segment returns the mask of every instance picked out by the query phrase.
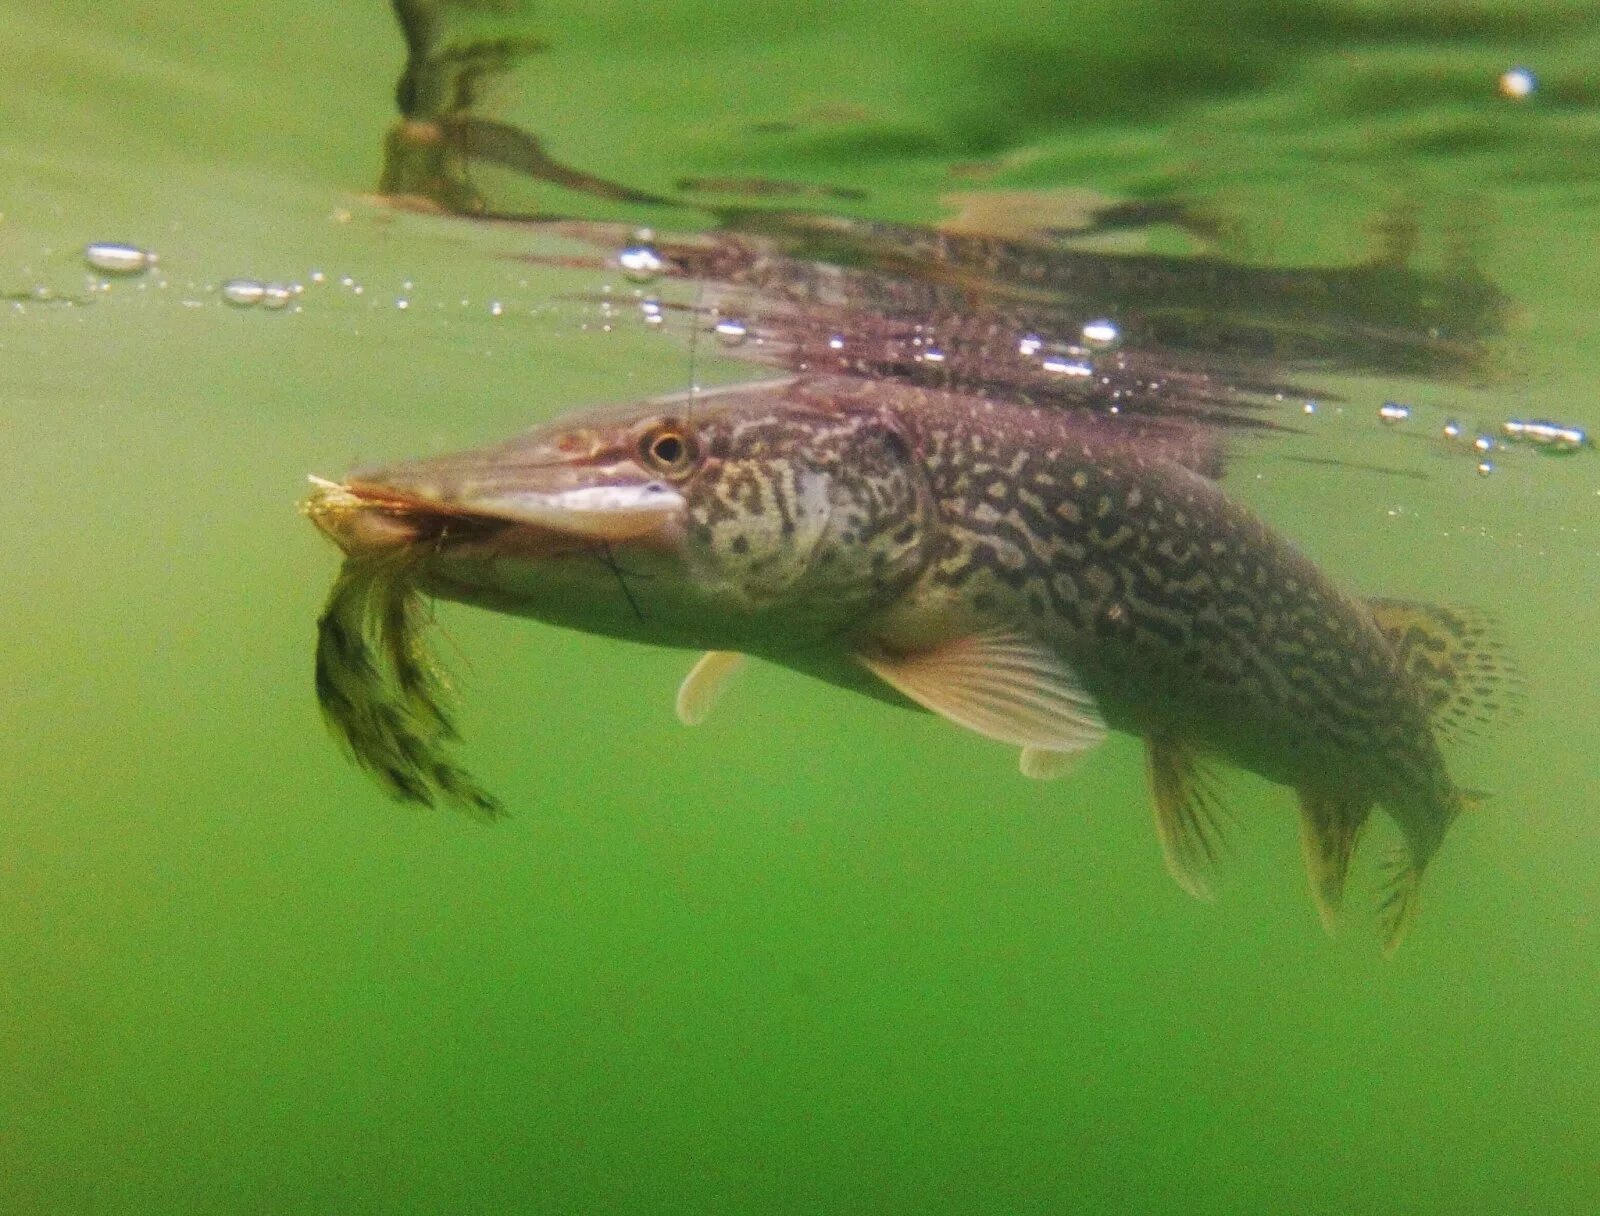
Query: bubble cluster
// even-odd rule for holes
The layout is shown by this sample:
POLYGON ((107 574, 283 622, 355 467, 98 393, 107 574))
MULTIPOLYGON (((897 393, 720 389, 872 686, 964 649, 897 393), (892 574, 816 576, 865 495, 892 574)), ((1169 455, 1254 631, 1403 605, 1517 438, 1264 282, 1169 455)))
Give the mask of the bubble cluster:
MULTIPOLYGON (((1595 449, 1597 445, 1589 430, 1581 425, 1542 418, 1510 417, 1500 416, 1500 420, 1465 420, 1456 412, 1447 413, 1442 409, 1430 419, 1431 435, 1441 447, 1470 459, 1478 475, 1486 477, 1496 472, 1502 459, 1510 459, 1514 449, 1524 448, 1548 456, 1566 456, 1595 449)), ((1399 400, 1387 399, 1376 410, 1377 421, 1386 429, 1400 428, 1430 413, 1431 407, 1416 408, 1399 400)), ((1317 402, 1307 399, 1301 408, 1306 415, 1318 413, 1317 402)), ((1410 438, 1425 438, 1422 434, 1411 432, 1410 438)), ((1331 412, 1336 415, 1344 412, 1336 406, 1331 412)))
POLYGON ((296 282, 265 281, 249 278, 233 278, 224 282, 218 290, 223 302, 235 308, 248 308, 259 307, 274 311, 282 310, 288 307, 303 290, 302 285, 296 282))

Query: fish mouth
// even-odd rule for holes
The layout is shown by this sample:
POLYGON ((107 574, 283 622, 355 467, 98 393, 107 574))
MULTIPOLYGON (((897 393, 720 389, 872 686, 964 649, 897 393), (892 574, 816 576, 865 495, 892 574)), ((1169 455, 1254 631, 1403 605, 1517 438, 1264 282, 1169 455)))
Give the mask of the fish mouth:
POLYGON ((310 476, 311 492, 300 506, 303 513, 347 554, 351 556, 422 545, 436 547, 490 539, 527 557, 548 556, 605 545, 666 540, 686 505, 676 489, 662 482, 583 486, 541 491, 512 489, 477 496, 467 502, 356 474, 343 483, 310 476))

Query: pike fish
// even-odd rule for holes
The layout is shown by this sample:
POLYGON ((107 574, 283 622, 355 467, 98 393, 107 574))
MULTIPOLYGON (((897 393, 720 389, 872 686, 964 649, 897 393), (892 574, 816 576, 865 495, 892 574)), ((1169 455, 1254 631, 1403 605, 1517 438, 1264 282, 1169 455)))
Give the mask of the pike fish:
POLYGON ((1052 778, 1116 729, 1144 739, 1156 830, 1168 870, 1186 891, 1207 898, 1224 822, 1213 764, 1241 766, 1295 792, 1312 899, 1331 932, 1359 834, 1380 806, 1399 828, 1400 843, 1380 909, 1386 948, 1393 949, 1413 918, 1420 877, 1470 796, 1451 780, 1439 740, 1486 721, 1507 698, 1513 673, 1481 616, 1414 602, 1357 600, 1200 471, 1207 462, 1190 434, 1135 433, 1120 419, 855 377, 812 374, 566 417, 497 446, 353 473, 341 483, 316 481, 304 511, 348 556, 320 626, 316 687, 327 718, 357 758, 400 798, 496 814, 497 804, 446 755, 454 736, 443 680, 420 641, 429 596, 598 634, 702 652, 677 694, 678 716, 697 723, 746 655, 942 718, 1016 751, 1024 775, 1052 778))

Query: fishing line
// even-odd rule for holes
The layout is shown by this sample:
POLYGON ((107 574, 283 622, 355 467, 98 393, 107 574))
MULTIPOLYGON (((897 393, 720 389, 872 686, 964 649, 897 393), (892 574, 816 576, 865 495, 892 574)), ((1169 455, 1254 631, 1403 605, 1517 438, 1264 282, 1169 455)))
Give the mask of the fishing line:
POLYGON ((601 542, 596 549, 597 556, 613 575, 637 620, 643 622, 646 617, 627 583, 626 579, 609 542, 601 542))
POLYGON ((699 390, 697 375, 697 362, 698 340, 701 327, 700 321, 705 287, 705 279, 698 279, 691 314, 691 330, 688 357, 688 404, 686 410, 686 419, 692 429, 694 422, 694 409, 699 390))

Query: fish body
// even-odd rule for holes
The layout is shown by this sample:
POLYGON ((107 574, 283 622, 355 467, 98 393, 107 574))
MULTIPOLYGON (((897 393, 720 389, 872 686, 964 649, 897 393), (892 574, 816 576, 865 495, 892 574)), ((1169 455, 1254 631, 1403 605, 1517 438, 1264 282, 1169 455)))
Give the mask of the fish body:
POLYGON ((811 376, 562 419, 498 447, 367 472, 313 496, 310 514, 358 562, 386 552, 407 554, 407 577, 419 592, 611 636, 708 652, 680 691, 680 716, 698 721, 741 654, 768 660, 852 690, 936 712, 959 725, 1020 749, 1023 772, 1048 777, 1115 728, 1144 738, 1159 834, 1169 868, 1186 889, 1204 896, 1221 820, 1207 764, 1222 759, 1294 789, 1302 807, 1302 837, 1314 898, 1331 925, 1356 839, 1375 805, 1399 824, 1405 845, 1384 913, 1388 943, 1399 941, 1413 910, 1418 879, 1465 800, 1448 775, 1434 729, 1494 686, 1500 662, 1475 618, 1390 601, 1377 608, 1344 593, 1309 559, 1200 473, 1191 436, 1134 432, 1114 419, 846 376, 811 376))

